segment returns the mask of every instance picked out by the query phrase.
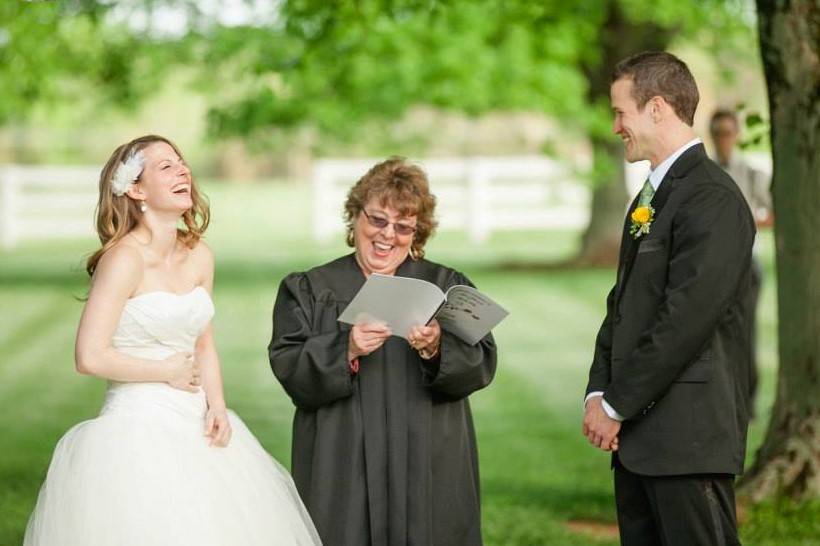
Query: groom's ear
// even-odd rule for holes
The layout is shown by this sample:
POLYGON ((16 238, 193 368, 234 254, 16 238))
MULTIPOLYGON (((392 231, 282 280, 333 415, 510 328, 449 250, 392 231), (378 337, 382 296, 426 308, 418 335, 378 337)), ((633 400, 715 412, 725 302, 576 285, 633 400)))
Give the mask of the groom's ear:
POLYGON ((646 106, 649 110, 650 117, 654 123, 659 123, 664 119, 670 107, 664 98, 660 96, 653 96, 648 102, 646 106))

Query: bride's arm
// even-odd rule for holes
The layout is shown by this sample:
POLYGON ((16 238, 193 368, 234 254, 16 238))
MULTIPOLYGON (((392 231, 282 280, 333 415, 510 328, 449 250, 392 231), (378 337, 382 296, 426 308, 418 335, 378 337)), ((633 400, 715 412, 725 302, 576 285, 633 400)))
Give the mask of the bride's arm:
POLYGON ((142 275, 142 258, 136 250, 124 246, 113 248, 104 254, 97 267, 87 301, 79 325, 75 346, 75 367, 80 373, 122 382, 167 382, 176 387, 195 392, 199 389, 193 385, 194 365, 189 354, 179 353, 161 361, 136 358, 119 352, 111 346, 111 339, 119 321, 127 299, 137 287, 142 275))
MULTIPOLYGON (((201 366, 203 388, 206 394, 208 409, 205 426, 205 431, 210 440, 210 445, 220 447, 226 446, 230 440, 231 429, 227 414, 220 366, 214 340, 212 323, 210 323, 198 339, 195 348, 195 359, 201 366)), ((203 273, 202 286, 212 295, 213 282, 214 260, 212 251, 204 242, 200 242, 195 249, 193 258, 199 261, 197 266, 203 273)))

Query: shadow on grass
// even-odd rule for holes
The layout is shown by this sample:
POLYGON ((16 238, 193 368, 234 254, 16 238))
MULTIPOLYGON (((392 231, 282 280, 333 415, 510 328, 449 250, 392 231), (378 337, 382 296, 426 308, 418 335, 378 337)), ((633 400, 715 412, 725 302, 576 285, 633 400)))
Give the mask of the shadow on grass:
POLYGON ((520 506, 549 513, 558 519, 567 520, 580 519, 608 524, 614 523, 613 504, 612 495, 593 487, 586 487, 582 484, 575 485, 543 484, 506 479, 495 478, 482 480, 482 494, 492 504, 512 506, 520 506))
POLYGON ((599 264, 589 264, 570 259, 571 260, 555 260, 549 261, 527 260, 502 260, 486 269, 497 272, 523 272, 527 273, 538 272, 564 272, 587 271, 593 270, 602 271, 614 271, 616 264, 601 265, 599 264))

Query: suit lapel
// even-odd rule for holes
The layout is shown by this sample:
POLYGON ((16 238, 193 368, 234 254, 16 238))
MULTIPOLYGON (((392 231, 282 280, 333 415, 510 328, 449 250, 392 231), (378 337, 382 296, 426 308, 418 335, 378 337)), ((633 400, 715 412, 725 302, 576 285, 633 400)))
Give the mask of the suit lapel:
POLYGON ((706 159, 707 157, 704 145, 699 143, 686 150, 672 165, 664 180, 669 178, 676 179, 685 178, 691 169, 706 159))
POLYGON ((620 289, 624 276, 625 267, 627 262, 627 258, 630 254, 633 246, 637 246, 636 242, 629 232, 631 225, 631 214, 639 202, 640 196, 640 191, 630 205, 627 212, 622 233, 622 238, 620 250, 617 280, 617 284, 620 289))

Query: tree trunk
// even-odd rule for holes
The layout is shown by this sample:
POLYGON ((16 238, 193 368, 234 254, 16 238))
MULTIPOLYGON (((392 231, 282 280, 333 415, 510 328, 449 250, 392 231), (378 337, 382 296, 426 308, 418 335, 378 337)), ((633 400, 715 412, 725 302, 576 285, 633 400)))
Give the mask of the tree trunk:
MULTIPOLYGON (((603 265, 614 266, 617 262, 624 217, 629 199, 625 185, 625 173, 622 143, 607 130, 593 128, 590 135, 594 161, 593 192, 590 221, 582 237, 581 249, 574 261, 582 265, 603 265)), ((600 32, 599 50, 602 56, 597 63, 587 64, 583 69, 589 83, 587 97, 591 107, 609 103, 610 77, 616 64, 627 57, 645 50, 663 50, 675 34, 676 30, 662 27, 649 21, 635 22, 628 19, 621 9, 619 0, 608 0, 606 8, 606 17, 600 32)))
POLYGON ((775 218, 776 260, 778 275, 779 367, 777 395, 766 437, 754 464, 742 481, 739 493, 755 502, 774 495, 803 499, 820 496, 820 83, 820 3, 816 0, 757 0, 759 34, 770 107, 773 162, 773 194, 775 218))
POLYGON ((578 265, 589 266, 609 266, 617 263, 623 223, 627 203, 629 198, 625 186, 625 173, 622 144, 613 139, 592 137, 594 166, 593 190, 590 221, 582 237, 582 250, 575 260, 578 265))

